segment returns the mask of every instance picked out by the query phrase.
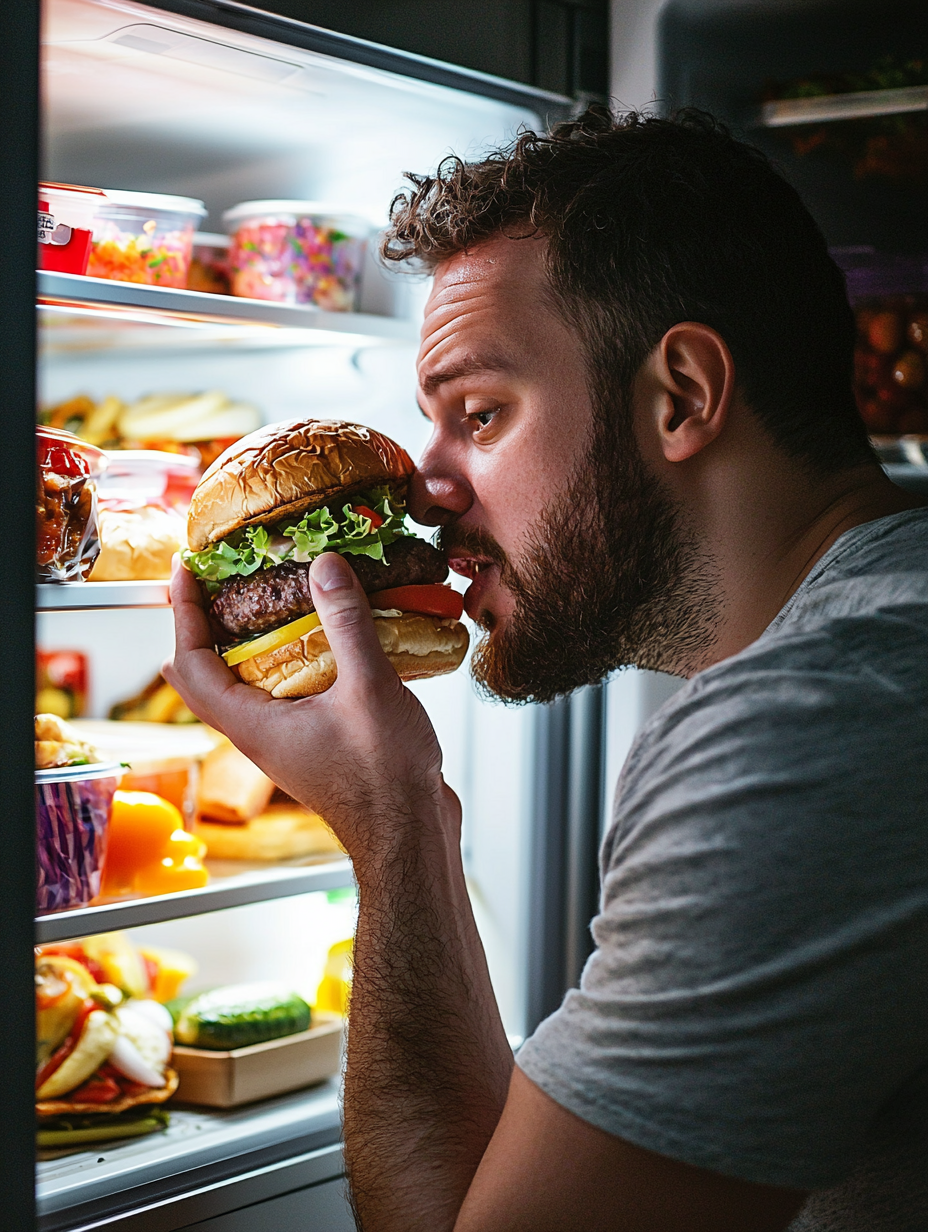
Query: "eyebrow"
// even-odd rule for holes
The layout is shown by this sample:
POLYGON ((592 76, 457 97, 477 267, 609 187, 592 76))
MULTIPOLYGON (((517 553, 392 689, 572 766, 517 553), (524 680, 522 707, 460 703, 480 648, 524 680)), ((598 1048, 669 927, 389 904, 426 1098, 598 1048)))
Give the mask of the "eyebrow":
POLYGON ((511 364, 501 356, 488 355, 479 359, 471 358, 448 364, 425 377, 420 384, 421 391, 427 396, 435 392, 441 385, 457 379, 487 372, 511 372, 511 364))

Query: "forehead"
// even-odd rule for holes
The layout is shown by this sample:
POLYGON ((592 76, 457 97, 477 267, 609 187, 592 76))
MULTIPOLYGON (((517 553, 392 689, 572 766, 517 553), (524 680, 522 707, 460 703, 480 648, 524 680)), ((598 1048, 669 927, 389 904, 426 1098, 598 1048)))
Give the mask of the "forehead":
POLYGON ((432 289, 426 304, 418 361, 420 379, 454 350, 490 347, 495 351, 518 352, 525 344, 538 342, 539 330, 556 322, 550 303, 545 261, 546 243, 543 238, 513 239, 498 237, 483 243, 440 264, 435 272, 432 289))

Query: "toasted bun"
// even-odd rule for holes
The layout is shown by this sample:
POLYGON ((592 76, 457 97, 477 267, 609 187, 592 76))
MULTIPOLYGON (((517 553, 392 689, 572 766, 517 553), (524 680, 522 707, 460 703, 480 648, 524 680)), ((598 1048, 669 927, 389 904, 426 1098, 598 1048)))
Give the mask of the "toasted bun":
POLYGON ((177 1089, 179 1082, 178 1074, 171 1067, 165 1070, 165 1082, 162 1087, 146 1089, 134 1095, 126 1095, 107 1104, 76 1102, 65 1097, 52 1100, 37 1101, 35 1106, 37 1118, 44 1119, 69 1115, 104 1114, 118 1114, 140 1105, 163 1103, 173 1095, 177 1089))
POLYGON ((299 420, 270 426, 240 439, 216 459, 205 473, 192 497, 187 524, 189 549, 198 552, 240 528, 296 515, 325 504, 340 492, 385 484, 402 496, 414 467, 410 456, 391 439, 365 426, 334 420, 299 420))
MULTIPOLYGON (((404 612, 401 616, 375 617, 374 623, 381 646, 402 679, 407 680, 431 677, 455 670, 464 659, 470 641, 465 625, 455 620, 404 612)), ((297 640, 243 662, 233 669, 244 682, 261 688, 278 698, 298 698, 324 692, 333 684, 337 676, 336 663, 325 634, 320 626, 297 640)))

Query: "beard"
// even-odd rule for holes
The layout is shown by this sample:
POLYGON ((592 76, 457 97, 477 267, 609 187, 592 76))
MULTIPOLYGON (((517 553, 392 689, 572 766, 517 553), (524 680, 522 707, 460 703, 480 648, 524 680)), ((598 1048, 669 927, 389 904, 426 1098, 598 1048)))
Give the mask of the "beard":
POLYGON ((628 417, 615 415, 609 423, 596 423, 591 444, 561 496, 544 509, 517 560, 510 559, 491 535, 452 524, 438 534, 441 549, 462 548, 499 565, 501 583, 511 591, 516 603, 510 620, 498 628, 489 612, 477 619, 486 634, 476 643, 470 669, 481 693, 508 703, 550 702, 583 686, 597 684, 618 668, 633 666, 688 676, 695 673, 715 639, 721 610, 716 567, 685 527, 680 508, 642 459, 630 427, 616 429, 628 417))

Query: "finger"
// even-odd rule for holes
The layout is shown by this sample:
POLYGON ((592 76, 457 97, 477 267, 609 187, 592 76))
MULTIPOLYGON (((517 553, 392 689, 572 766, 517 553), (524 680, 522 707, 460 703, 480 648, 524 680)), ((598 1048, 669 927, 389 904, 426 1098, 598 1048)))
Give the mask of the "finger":
POLYGON ((180 566, 173 571, 171 586, 171 596, 175 626, 175 651, 173 659, 165 663, 162 669, 163 676, 178 692, 192 711, 200 718, 231 736, 231 731, 242 724, 244 711, 246 724, 256 720, 247 718, 272 699, 263 691, 250 688, 240 682, 214 650, 213 638, 200 585, 185 567, 180 566))
POLYGON ((336 553, 324 553, 314 560, 309 575, 313 599, 338 669, 338 682, 342 689, 392 688, 398 684, 398 677, 380 646, 368 600, 354 572, 345 560, 336 553))

